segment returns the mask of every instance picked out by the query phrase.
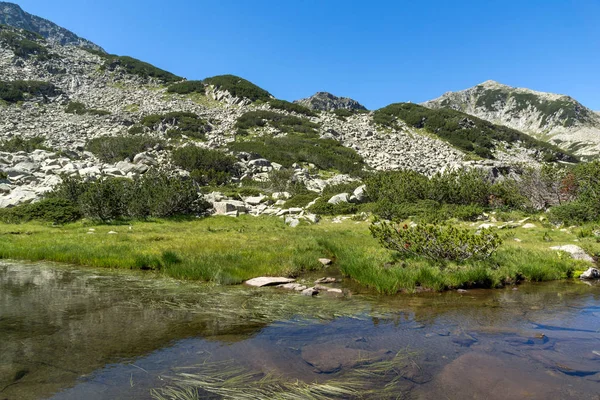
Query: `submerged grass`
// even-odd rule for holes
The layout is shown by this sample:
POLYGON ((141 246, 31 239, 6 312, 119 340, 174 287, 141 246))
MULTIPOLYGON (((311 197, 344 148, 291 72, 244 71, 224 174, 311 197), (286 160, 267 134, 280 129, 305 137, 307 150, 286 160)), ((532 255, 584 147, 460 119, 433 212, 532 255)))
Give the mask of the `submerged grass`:
POLYGON ((35 223, 16 225, 0 225, 0 258, 53 261, 95 267, 152 270, 158 274, 179 279, 209 281, 222 284, 235 284, 256 276, 297 276, 304 272, 323 268, 317 260, 322 257, 331 258, 344 275, 381 293, 392 294, 399 291, 440 290, 463 287, 495 287, 521 281, 543 281, 567 278, 588 267, 588 263, 572 260, 568 255, 548 249, 552 246, 571 243, 575 240, 591 254, 600 254, 600 245, 595 238, 577 236, 579 231, 563 231, 542 227, 531 229, 516 228, 505 232, 505 242, 493 256, 487 260, 462 264, 449 263, 441 266, 422 259, 400 259, 392 252, 384 249, 370 235, 368 222, 345 221, 339 225, 326 220, 318 224, 290 228, 277 218, 257 218, 245 216, 239 218, 221 217, 187 220, 159 220, 121 225, 92 225, 82 222, 60 226, 51 226, 35 223))
POLYGON ((165 378, 171 380, 171 385, 151 391, 152 397, 157 400, 195 400, 217 396, 224 399, 274 400, 300 400, 309 399, 316 400, 339 399, 380 398, 397 398, 405 391, 407 384, 402 377, 404 368, 408 363, 409 353, 398 353, 389 360, 362 360, 357 367, 342 375, 322 383, 309 383, 254 371, 244 367, 233 361, 205 363, 199 366, 177 369, 174 376, 165 378))

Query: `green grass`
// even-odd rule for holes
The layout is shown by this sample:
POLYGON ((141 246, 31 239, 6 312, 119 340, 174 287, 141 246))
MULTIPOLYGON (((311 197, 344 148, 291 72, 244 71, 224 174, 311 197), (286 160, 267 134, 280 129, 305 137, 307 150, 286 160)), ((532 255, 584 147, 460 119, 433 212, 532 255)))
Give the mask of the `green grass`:
MULTIPOLYGON (((368 222, 346 221, 338 225, 327 220, 315 225, 301 225, 296 228, 287 227, 279 218, 256 218, 243 216, 237 219, 226 217, 184 220, 157 220, 153 222, 133 222, 130 230, 128 225, 92 225, 82 222, 61 226, 51 226, 35 223, 16 225, 0 224, 0 258, 53 261, 95 267, 154 270, 156 274, 181 279, 209 281, 224 284, 235 284, 256 276, 297 276, 306 271, 322 268, 317 259, 323 257, 331 258, 344 275, 380 293, 391 294, 401 291, 411 292, 423 289, 442 290, 463 287, 492 287, 524 281, 543 281, 567 278, 588 267, 588 263, 573 260, 565 254, 548 249, 552 246, 573 243, 579 231, 565 232, 540 227, 530 230, 518 228, 500 233, 506 235, 505 242, 494 256, 487 260, 463 265, 448 263, 442 268, 430 262, 418 259, 400 259, 390 251, 383 249, 369 233, 368 222), (89 229, 95 229, 94 234, 88 234, 89 229), (516 242, 512 238, 519 238, 523 242, 516 242), (111 230, 118 234, 108 235, 111 230)), ((600 244, 592 237, 583 237, 578 244, 592 254, 600 254, 600 244)))

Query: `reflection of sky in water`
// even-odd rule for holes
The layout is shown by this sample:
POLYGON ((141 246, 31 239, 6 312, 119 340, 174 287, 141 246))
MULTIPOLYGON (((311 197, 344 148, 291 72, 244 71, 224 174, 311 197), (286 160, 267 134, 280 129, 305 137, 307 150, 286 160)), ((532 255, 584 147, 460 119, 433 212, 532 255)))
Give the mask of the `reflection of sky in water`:
MULTIPOLYGON (((574 283, 555 283, 519 286, 519 290, 470 291, 466 296, 453 293, 387 297, 354 296, 347 300, 309 298, 272 289, 257 290, 240 287, 228 288, 153 279, 145 275, 34 265, 0 263, 0 390, 0 398, 41 398, 75 385, 56 398, 147 398, 150 388, 166 385, 175 368, 199 363, 233 359, 252 370, 266 371, 309 382, 343 376, 352 366, 352 358, 356 353, 377 355, 409 349, 417 352, 418 373, 405 384, 416 393, 428 393, 445 384, 445 366, 452 362, 460 363, 467 354, 493 354, 496 366, 506 361, 517 370, 527 370, 531 381, 550 373, 558 384, 578 386, 577 396, 598 392, 600 360, 592 351, 600 351, 600 287, 574 283), (329 374, 316 373, 332 364, 340 368, 329 374)), ((490 363, 487 359, 469 359, 467 364, 490 363)))

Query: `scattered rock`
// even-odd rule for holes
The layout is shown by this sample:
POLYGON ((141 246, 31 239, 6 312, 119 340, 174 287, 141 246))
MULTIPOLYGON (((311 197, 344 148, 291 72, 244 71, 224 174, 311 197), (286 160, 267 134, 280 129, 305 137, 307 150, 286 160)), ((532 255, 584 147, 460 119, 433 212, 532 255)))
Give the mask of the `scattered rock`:
POLYGON ((334 283, 336 282, 336 278, 330 277, 324 277, 319 279, 314 282, 316 284, 325 284, 334 283))
POLYGON ((312 287, 306 289, 301 292, 303 296, 316 296, 319 292, 316 288, 312 287))
POLYGON ((278 285, 283 284, 291 283, 295 281, 295 279, 282 277, 258 277, 243 282, 247 285, 255 287, 261 287, 278 285))

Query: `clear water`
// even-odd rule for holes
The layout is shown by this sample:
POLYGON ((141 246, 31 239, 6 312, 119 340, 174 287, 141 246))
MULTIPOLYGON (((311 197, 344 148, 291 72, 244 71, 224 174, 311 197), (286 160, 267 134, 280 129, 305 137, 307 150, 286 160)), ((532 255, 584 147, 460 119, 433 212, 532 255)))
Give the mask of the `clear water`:
MULTIPOLYGON (((267 373, 289 382, 324 383, 356 379, 356 372, 373 362, 386 361, 400 355, 404 362, 374 384, 366 398, 462 399, 600 399, 600 285, 577 282, 563 282, 521 285, 517 290, 473 290, 465 294, 449 293, 385 297, 364 293, 345 298, 310 298, 272 288, 223 287, 152 278, 148 275, 72 268, 58 265, 1 262, 0 267, 0 399, 152 399, 152 389, 171 387, 185 372, 194 373, 213 366, 235 367, 258 374, 267 373), (395 382, 393 396, 382 388, 393 375, 395 382)), ((205 398, 220 398, 201 389, 197 393, 205 398)))

